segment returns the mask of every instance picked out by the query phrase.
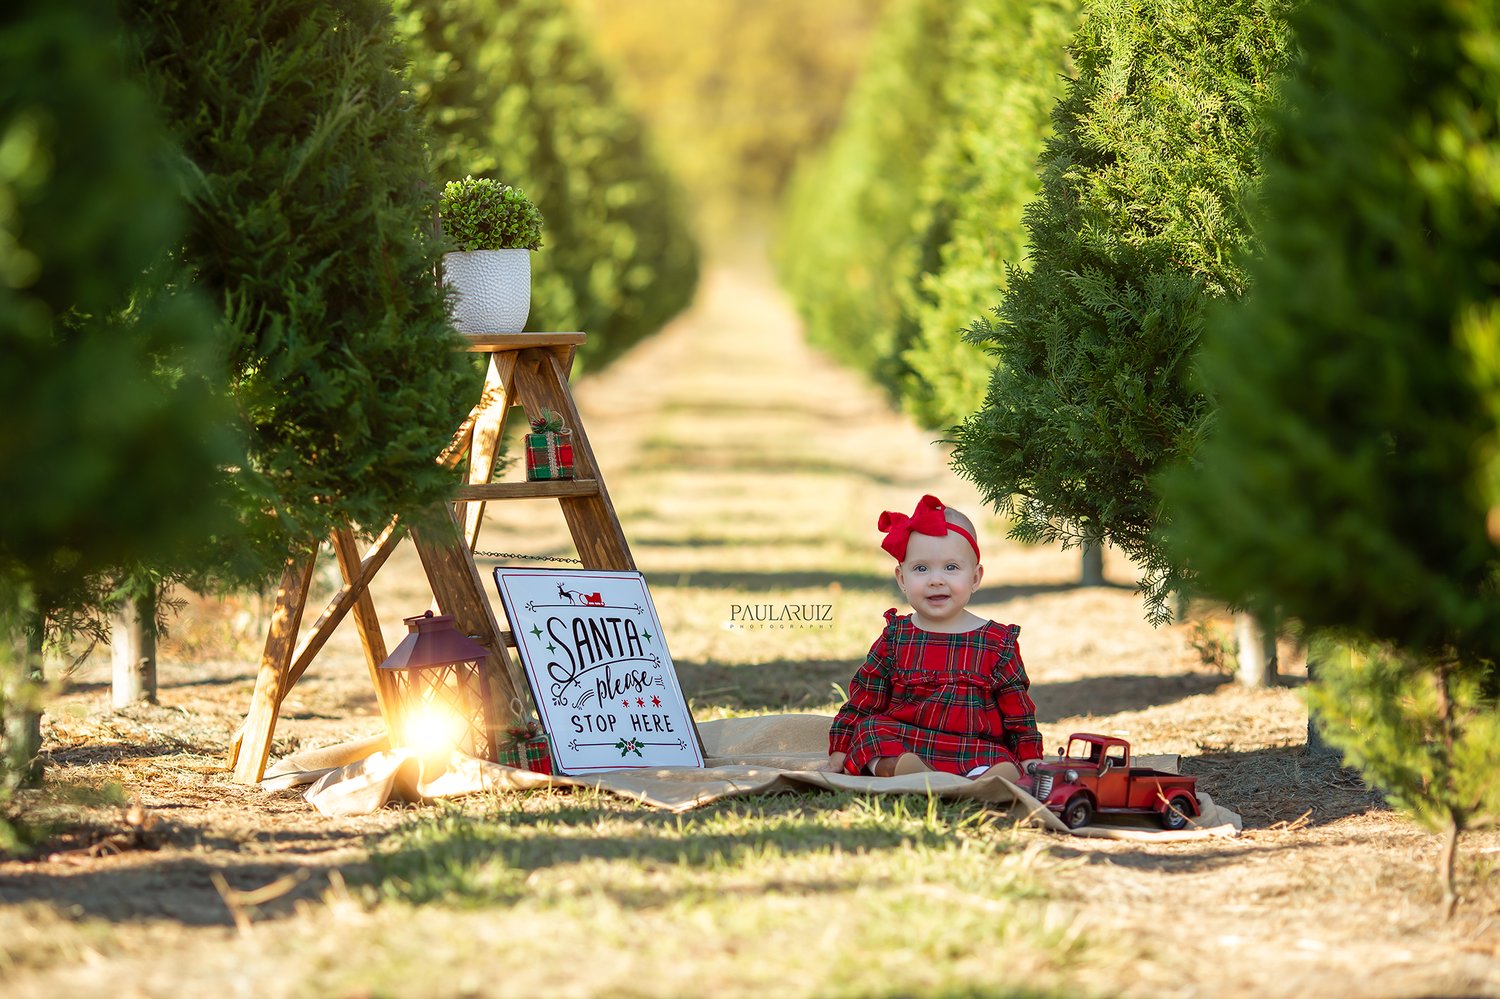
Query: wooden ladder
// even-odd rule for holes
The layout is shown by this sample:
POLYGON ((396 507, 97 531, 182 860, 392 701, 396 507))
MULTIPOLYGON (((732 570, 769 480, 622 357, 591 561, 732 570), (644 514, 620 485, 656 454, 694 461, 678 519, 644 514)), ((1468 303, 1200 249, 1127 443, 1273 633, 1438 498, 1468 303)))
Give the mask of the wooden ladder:
POLYGON ((487 501, 556 497, 584 567, 627 571, 636 568, 568 385, 575 349, 587 340, 584 333, 467 334, 465 350, 488 355, 488 372, 480 398, 437 460, 455 470, 468 454, 468 470, 454 500, 418 524, 405 525, 394 517, 362 555, 352 528, 335 530, 331 540, 343 582, 307 634, 298 641, 317 550, 298 552, 289 557, 276 597, 250 709, 227 754, 237 782, 252 784, 263 779, 281 704, 346 615, 352 610, 383 718, 389 723, 391 689, 378 668, 388 655, 368 587, 406 532, 411 535, 440 613, 453 615, 456 627, 490 650, 491 683, 498 702, 516 723, 525 721, 531 696, 511 653, 515 639, 500 627, 473 558, 487 501), (560 414, 571 432, 576 479, 529 482, 490 482, 507 415, 518 404, 531 419, 550 409, 560 414))

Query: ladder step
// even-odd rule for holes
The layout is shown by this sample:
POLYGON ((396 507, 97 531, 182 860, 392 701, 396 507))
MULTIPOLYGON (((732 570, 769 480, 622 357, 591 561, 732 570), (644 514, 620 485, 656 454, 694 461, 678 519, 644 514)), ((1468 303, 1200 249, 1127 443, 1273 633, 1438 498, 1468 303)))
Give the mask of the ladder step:
POLYGON ((593 478, 580 479, 474 484, 459 486, 454 495, 455 500, 497 500, 527 498, 550 498, 600 495, 598 480, 593 478))
POLYGON ((559 349, 578 346, 586 342, 586 334, 579 332, 558 332, 554 333, 481 333, 463 335, 465 349, 470 352, 494 352, 502 350, 518 350, 536 347, 559 349))

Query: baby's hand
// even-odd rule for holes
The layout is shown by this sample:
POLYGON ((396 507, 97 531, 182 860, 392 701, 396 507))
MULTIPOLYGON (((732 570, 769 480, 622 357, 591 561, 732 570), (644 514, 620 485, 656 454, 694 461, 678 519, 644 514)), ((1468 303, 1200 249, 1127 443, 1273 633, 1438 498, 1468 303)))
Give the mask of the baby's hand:
POLYGON ((829 759, 818 765, 815 769, 821 772, 828 772, 839 773, 843 771, 843 765, 847 755, 843 753, 835 753, 830 755, 829 759))

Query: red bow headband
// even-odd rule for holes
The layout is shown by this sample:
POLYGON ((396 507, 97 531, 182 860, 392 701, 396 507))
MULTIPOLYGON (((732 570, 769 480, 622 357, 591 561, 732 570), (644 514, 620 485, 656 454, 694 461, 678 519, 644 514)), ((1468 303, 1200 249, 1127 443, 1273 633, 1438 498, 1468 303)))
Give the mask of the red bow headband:
POLYGON ((887 511, 880 515, 878 527, 886 536, 882 542, 882 548, 899 561, 904 561, 910 536, 913 532, 941 538, 951 531, 959 534, 968 542, 975 552, 977 561, 980 557, 979 548, 973 535, 963 528, 946 520, 944 504, 934 496, 924 494, 910 517, 904 514, 887 511))

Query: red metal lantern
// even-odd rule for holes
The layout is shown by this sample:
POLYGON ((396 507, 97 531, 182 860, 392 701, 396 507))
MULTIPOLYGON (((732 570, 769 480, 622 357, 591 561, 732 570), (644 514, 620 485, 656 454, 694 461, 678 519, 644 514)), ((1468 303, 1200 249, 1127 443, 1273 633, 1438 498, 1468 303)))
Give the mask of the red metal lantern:
POLYGON ((405 619, 410 632, 378 668, 388 672, 393 746, 416 750, 424 755, 446 755, 454 749, 481 759, 497 759, 497 732, 503 727, 486 667, 490 650, 455 629, 453 616, 428 613, 405 619))

